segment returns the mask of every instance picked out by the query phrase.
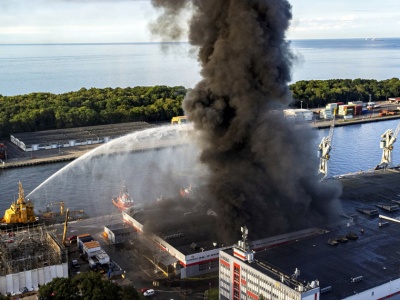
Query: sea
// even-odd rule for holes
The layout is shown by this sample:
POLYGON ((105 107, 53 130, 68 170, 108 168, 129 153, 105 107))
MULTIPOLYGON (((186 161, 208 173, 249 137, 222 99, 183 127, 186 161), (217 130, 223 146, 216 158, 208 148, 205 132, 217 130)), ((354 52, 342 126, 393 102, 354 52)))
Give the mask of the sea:
MULTIPOLYGON (((131 43, 127 44, 36 44, 0 45, 0 93, 3 97, 37 92, 64 93, 85 88, 125 87, 162 85, 192 87, 201 79, 200 67, 195 55, 196 50, 186 43, 131 43)), ((23 183, 25 194, 35 201, 36 209, 44 208, 49 202, 64 201, 72 209, 85 209, 91 216, 115 211, 110 198, 117 196, 123 181, 134 198, 139 202, 153 201, 157 198, 172 195, 181 188, 192 183, 190 171, 196 160, 195 151, 184 148, 161 149, 112 157, 96 157, 72 165, 66 162, 15 169, 0 170, 0 214, 18 197, 18 181, 23 183)), ((357 78, 382 80, 400 76, 400 38, 386 39, 301 40, 293 40, 289 42, 295 57, 292 69, 292 83, 300 80, 351 79, 357 78)), ((381 161, 380 136, 388 129, 396 129, 399 120, 386 121, 335 128, 329 165, 330 176, 335 176, 372 170, 381 161)), ((328 129, 315 130, 315 139, 311 142, 316 152, 309 155, 317 156, 317 146, 322 137, 328 135, 328 129)), ((400 164, 400 146, 394 146, 393 155, 394 164, 400 164)))

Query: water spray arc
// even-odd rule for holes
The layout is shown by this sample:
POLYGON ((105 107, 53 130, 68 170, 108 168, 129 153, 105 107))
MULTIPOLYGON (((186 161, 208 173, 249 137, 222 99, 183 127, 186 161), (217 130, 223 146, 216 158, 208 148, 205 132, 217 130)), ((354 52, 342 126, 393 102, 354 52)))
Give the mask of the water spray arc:
POLYGON ((135 132, 113 140, 86 153, 70 163, 55 173, 44 181, 27 195, 30 196, 47 184, 55 178, 60 176, 67 171, 80 165, 85 161, 97 156, 131 152, 134 151, 148 150, 160 147, 169 147, 181 144, 189 143, 189 136, 192 129, 190 125, 182 126, 172 126, 162 126, 135 132))

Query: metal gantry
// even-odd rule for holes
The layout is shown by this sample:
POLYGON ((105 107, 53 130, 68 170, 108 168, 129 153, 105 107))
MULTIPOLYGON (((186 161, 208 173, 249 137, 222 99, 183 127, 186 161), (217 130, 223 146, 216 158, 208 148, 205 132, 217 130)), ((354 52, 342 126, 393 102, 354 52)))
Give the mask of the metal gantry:
POLYGON ((334 128, 335 124, 335 117, 334 115, 331 123, 329 132, 328 136, 323 137, 319 145, 319 146, 318 152, 320 160, 318 173, 324 174, 323 178, 324 178, 329 175, 328 174, 328 162, 330 158, 331 144, 332 144, 334 128))
POLYGON ((393 145, 400 130, 400 123, 399 123, 394 131, 391 129, 386 130, 384 134, 381 135, 382 139, 380 143, 380 148, 383 149, 382 158, 380 164, 376 167, 379 168, 389 168, 393 167, 392 152, 392 151, 394 147, 393 145))

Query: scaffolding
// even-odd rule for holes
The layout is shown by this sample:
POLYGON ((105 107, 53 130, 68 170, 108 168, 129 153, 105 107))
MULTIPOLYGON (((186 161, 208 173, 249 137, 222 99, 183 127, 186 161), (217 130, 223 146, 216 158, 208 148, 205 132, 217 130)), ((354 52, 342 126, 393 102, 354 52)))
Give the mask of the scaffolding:
POLYGON ((54 232, 47 230, 42 224, 41 226, 20 228, 15 228, 12 230, 2 232, 0 238, 0 276, 36 269, 43 268, 48 266, 57 265, 67 262, 67 250, 58 240, 54 232))

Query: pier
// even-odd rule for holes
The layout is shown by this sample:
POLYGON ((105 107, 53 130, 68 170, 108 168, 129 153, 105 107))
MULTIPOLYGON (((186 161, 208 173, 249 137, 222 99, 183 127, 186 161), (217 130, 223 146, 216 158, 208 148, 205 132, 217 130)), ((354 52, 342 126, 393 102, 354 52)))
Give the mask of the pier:
MULTIPOLYGON (((25 167, 52 163, 56 163, 72 161, 80 157, 104 144, 96 144, 81 146, 71 147, 60 152, 58 149, 40 150, 27 153, 19 149, 9 141, 6 146, 14 152, 13 158, 0 164, 0 169, 7 169, 25 167)), ((139 142, 127 151, 125 145, 114 145, 112 149, 106 148, 93 155, 97 156, 131 152, 135 152, 158 149, 168 147, 174 147, 186 144, 185 140, 178 141, 167 140, 150 143, 146 142, 139 142)))
MULTIPOLYGON (((61 152, 60 149, 39 150, 31 152, 25 152, 18 148, 12 143, 7 141, 6 144, 10 153, 9 157, 12 157, 4 162, 0 162, 0 169, 6 169, 32 166, 46 164, 72 161, 80 157, 90 151, 104 144, 95 144, 65 148, 61 152)), ((363 115, 359 117, 351 119, 335 119, 335 127, 347 126, 367 123, 387 121, 395 119, 400 119, 400 115, 395 115, 381 116, 377 115, 363 115)), ((131 151, 142 151, 144 150, 170 146, 178 146, 184 144, 183 140, 179 141, 169 140, 171 141, 160 141, 160 142, 150 144, 145 142, 141 143, 137 143, 131 151)), ((308 122, 311 127, 319 129, 329 128, 331 125, 331 120, 316 120, 308 122)), ((117 145, 112 151, 113 153, 117 152, 126 151, 126 149, 119 149, 117 145)), ((107 152, 102 152, 97 154, 100 155, 107 154, 107 152)))
MULTIPOLYGON (((347 126, 367 123, 378 122, 386 121, 396 119, 400 119, 400 115, 396 115, 380 116, 377 113, 376 116, 368 115, 364 116, 363 114, 362 116, 350 119, 335 119, 335 127, 347 126)), ((310 123, 312 127, 314 127, 318 129, 322 129, 329 128, 331 125, 331 120, 318 120, 311 123, 310 123)))

